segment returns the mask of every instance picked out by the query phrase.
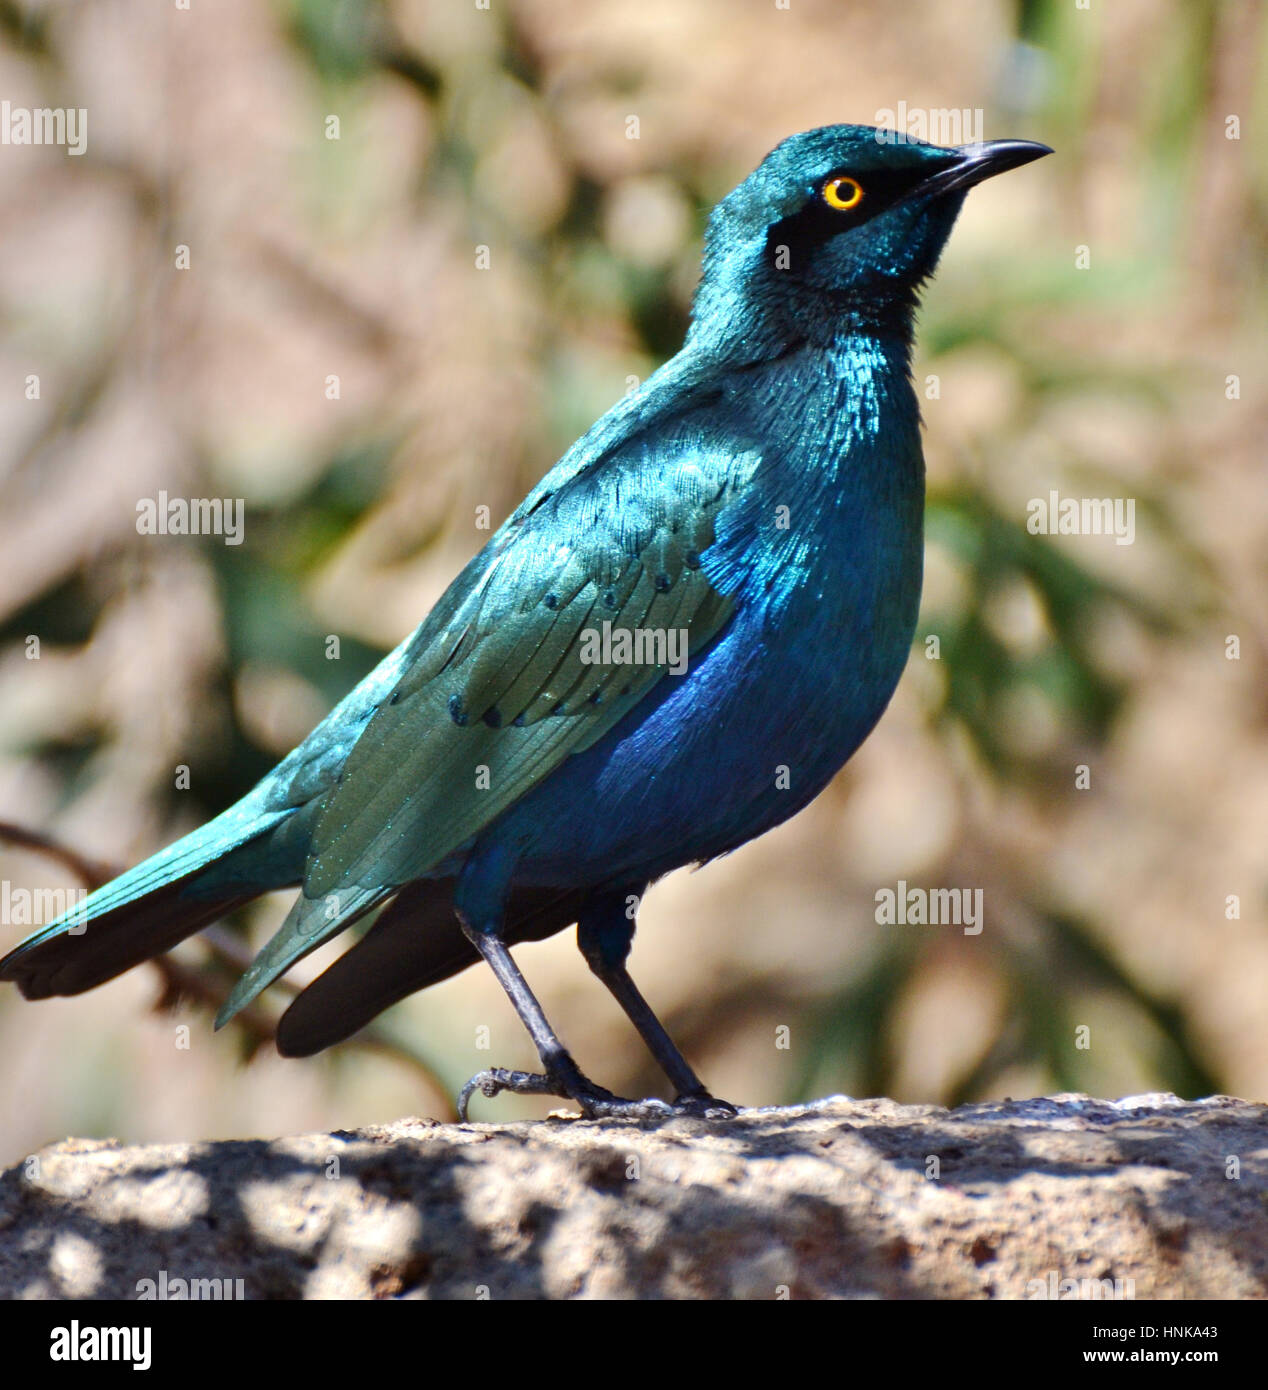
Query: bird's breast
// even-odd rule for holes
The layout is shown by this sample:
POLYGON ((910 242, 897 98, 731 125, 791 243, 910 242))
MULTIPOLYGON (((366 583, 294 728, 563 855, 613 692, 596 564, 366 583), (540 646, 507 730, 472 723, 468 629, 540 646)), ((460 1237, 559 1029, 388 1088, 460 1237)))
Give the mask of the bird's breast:
POLYGON ((844 374, 820 360, 771 380, 750 382, 746 408, 761 445, 761 462, 718 515, 713 543, 702 557, 705 578, 734 600, 734 613, 723 631, 677 675, 668 675, 593 747, 570 759, 510 813, 499 832, 516 845, 525 881, 552 882, 560 876, 655 878, 673 867, 726 852, 788 818, 817 795, 875 725, 897 685, 914 635, 921 585, 923 476, 916 409, 904 374, 879 357, 844 374))

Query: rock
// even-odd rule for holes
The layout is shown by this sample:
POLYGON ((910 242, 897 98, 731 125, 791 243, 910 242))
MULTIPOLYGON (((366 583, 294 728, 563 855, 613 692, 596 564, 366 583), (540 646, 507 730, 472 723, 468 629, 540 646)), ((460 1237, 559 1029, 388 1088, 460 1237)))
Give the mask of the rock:
POLYGON ((1268 1295, 1268 1107, 1219 1096, 1192 1103, 1154 1094, 1112 1102, 1067 1095, 947 1109, 835 1097, 801 1107, 746 1111, 733 1121, 671 1120, 654 1126, 561 1120, 503 1125, 445 1125, 417 1118, 366 1130, 280 1139, 136 1147, 71 1140, 48 1147, 0 1177, 0 1298, 244 1297, 249 1298, 980 1298, 1089 1297, 1262 1298, 1268 1295))

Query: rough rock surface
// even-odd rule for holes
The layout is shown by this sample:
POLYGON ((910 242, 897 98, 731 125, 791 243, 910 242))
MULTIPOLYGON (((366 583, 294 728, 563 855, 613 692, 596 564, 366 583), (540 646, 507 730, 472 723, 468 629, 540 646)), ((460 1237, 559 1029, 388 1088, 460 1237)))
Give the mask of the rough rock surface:
POLYGON ((138 1297, 138 1290, 261 1298, 773 1298, 1109 1296, 1115 1280, 1120 1297, 1268 1297, 1268 1107, 1220 1097, 1194 1102, 1150 1094, 1109 1103, 1076 1095, 946 1109, 835 1097, 803 1107, 749 1111, 726 1123, 680 1120, 639 1127, 555 1119, 541 1123, 445 1125, 417 1119, 361 1131, 281 1139, 139 1147, 71 1140, 50 1147, 0 1177, 0 1297, 138 1297))

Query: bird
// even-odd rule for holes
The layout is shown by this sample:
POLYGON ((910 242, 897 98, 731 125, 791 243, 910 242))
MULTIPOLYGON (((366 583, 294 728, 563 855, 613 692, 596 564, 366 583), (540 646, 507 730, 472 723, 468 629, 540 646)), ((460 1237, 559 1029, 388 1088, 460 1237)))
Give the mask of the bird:
POLYGON ((218 816, 97 890, 0 960, 0 975, 32 1000, 81 993, 147 960, 269 890, 300 889, 287 917, 237 981, 215 1020, 219 1028, 310 951, 366 917, 370 926, 288 1004, 275 1033, 281 1055, 306 1058, 352 1035, 394 1002, 483 960, 498 979, 536 1046, 541 1071, 489 1067, 470 1078, 458 1101, 464 1121, 471 1096, 508 1092, 562 1097, 592 1120, 737 1112, 703 1085, 631 978, 627 963, 644 895, 667 872, 724 856, 793 816, 817 796, 875 727, 900 680, 916 631, 923 565, 924 461, 911 362, 917 304, 971 186, 1053 152, 1045 144, 1008 138, 947 148, 864 125, 836 124, 786 137, 710 214, 689 326, 679 352, 613 406, 559 460, 457 576, 420 625, 245 796, 218 816), (619 1097, 588 1077, 549 1022, 509 948, 575 926, 583 959, 620 1005, 675 1091, 673 1101, 619 1097))

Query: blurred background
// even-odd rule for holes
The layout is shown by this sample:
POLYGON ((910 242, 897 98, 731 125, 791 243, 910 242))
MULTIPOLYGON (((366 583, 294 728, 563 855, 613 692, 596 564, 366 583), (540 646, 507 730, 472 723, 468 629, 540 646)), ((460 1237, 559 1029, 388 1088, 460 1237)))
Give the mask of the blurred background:
MULTIPOLYGON (((1268 478, 1264 319, 1268 301, 1268 22, 1256 3, 1151 0, 916 3, 738 0, 225 0, 192 6, 0 1, 0 91, 13 105, 86 108, 87 150, 0 146, 0 810, 5 898, 133 863, 237 799, 418 621, 486 536, 477 508, 498 523, 577 435, 682 342, 708 209, 790 132, 897 111, 981 109, 984 136, 1043 139, 1057 155, 973 192, 924 305, 915 371, 925 417, 930 499, 925 607, 908 671, 881 728, 810 810, 727 860, 664 881, 648 896, 632 961, 636 979, 716 1093, 752 1105, 838 1092, 942 1103, 1063 1091, 1268 1094, 1268 478), (876 892, 899 884, 983 889, 985 930, 876 924, 876 892), (1027 501, 1059 495, 1136 499, 1136 540, 1027 534, 1027 501), (137 502, 157 495, 245 499, 245 538, 138 535, 137 502), (53 839, 69 856, 15 843, 24 831, 53 839)), ((70 1133, 148 1140, 350 1127, 410 1114, 450 1116, 454 1091, 480 1066, 534 1064, 528 1041, 489 973, 475 970, 398 1006, 367 1036, 310 1062, 281 1062, 267 1036, 285 994, 218 1035, 209 1022, 238 956, 285 914, 281 896, 88 996, 33 1005, 0 991, 0 1160, 70 1133)), ((638 1041, 565 934, 516 954, 584 1069, 624 1094, 664 1088, 638 1041)), ((481 1119, 545 1113, 554 1102, 509 1097, 473 1106, 481 1119)), ((0 947, 28 933, 10 910, 0 947)))

